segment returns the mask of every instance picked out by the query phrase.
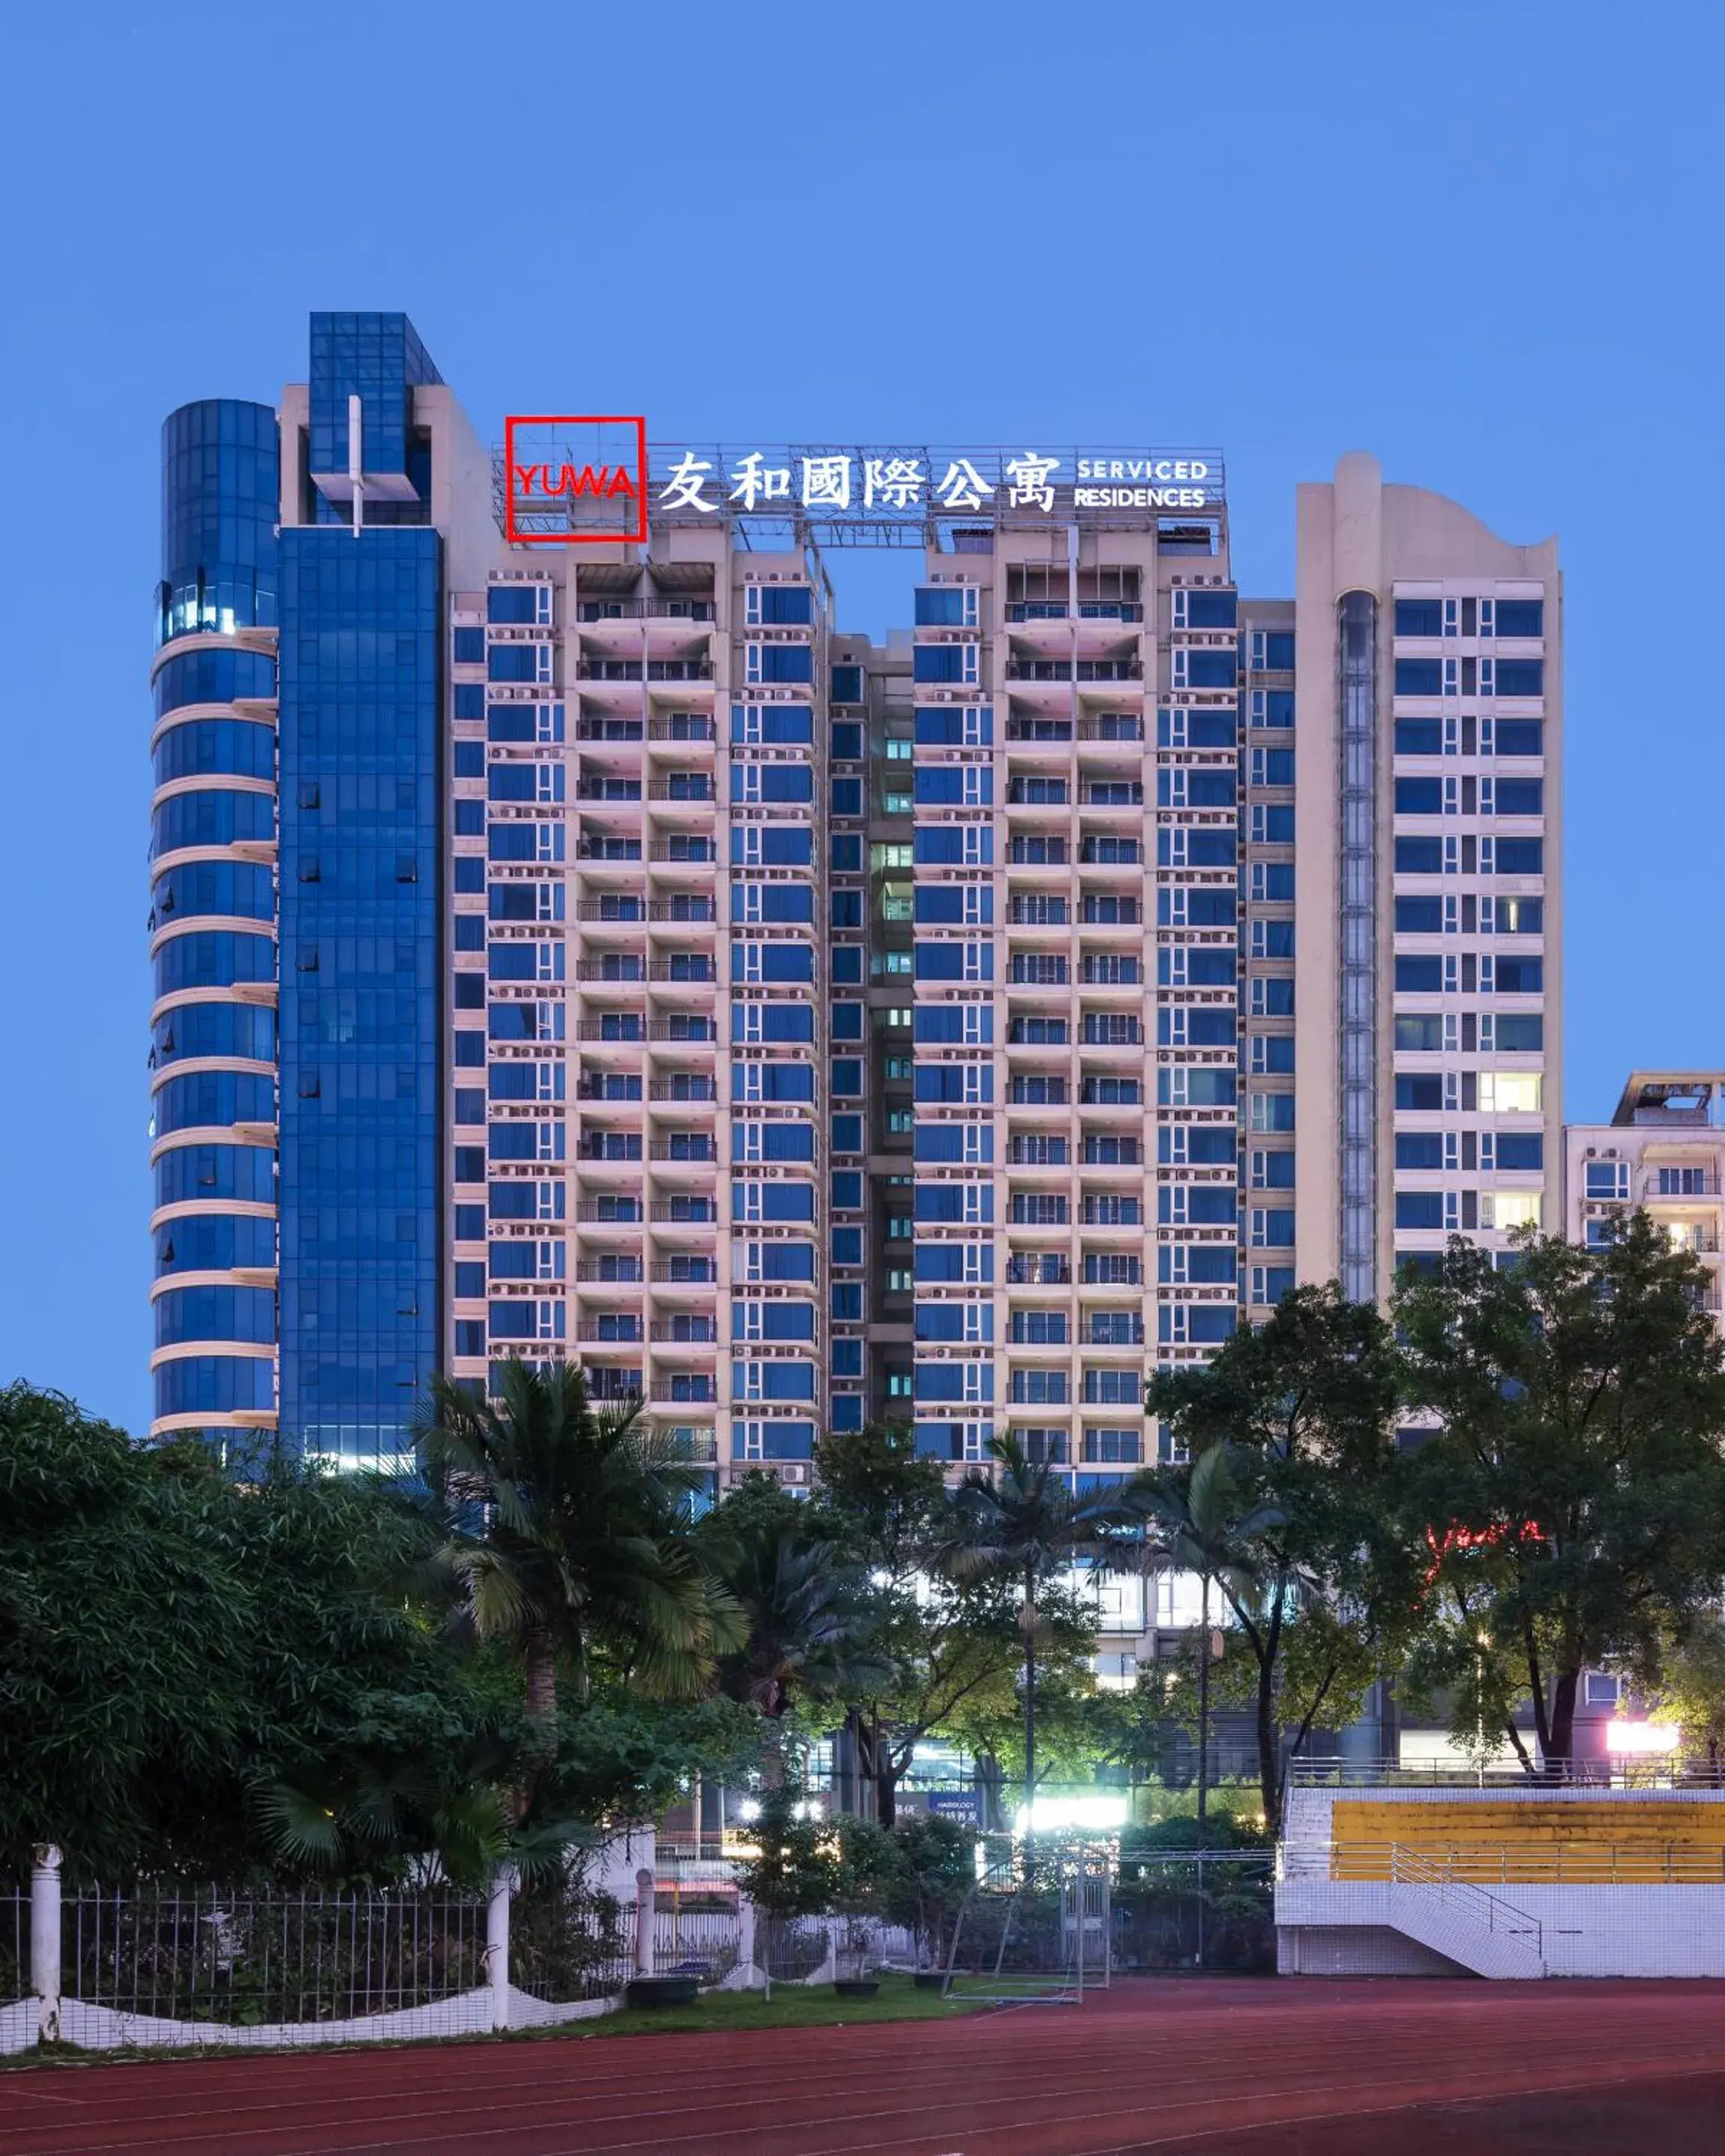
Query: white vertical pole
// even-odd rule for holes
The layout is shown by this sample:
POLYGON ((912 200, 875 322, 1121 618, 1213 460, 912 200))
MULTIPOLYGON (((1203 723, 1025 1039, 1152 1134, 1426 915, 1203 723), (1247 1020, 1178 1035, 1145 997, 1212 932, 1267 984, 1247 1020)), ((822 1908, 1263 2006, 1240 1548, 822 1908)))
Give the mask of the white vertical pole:
POLYGON ((352 490, 352 531, 357 537, 362 529, 363 461, 362 445, 362 401, 359 393, 351 393, 348 401, 348 472, 352 490))
POLYGON ((31 1887, 31 1981, 39 2010, 39 2043, 57 2043, 60 2038, 62 1968, 61 1964, 62 1919, 61 1851, 56 1845, 39 1845, 33 1853, 31 1887))
POLYGON ((487 1907, 485 1969, 491 2006, 491 2027, 500 2031, 511 2025, 509 1950, 511 1902, 516 1881, 513 1869, 505 1865, 494 1874, 487 1907))
POLYGON ((634 1950, 634 1965, 638 1975, 650 1976, 655 1973, 654 1931, 655 1926, 655 1872, 643 1866, 636 1873, 636 1915, 634 1950))

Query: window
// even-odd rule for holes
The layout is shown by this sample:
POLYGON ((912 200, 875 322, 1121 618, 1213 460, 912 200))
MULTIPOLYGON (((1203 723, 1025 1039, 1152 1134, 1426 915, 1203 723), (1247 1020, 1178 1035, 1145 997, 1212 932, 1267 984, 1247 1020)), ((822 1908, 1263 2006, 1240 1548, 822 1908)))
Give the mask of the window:
POLYGON ((1514 1112, 1537 1113, 1542 1112, 1543 1082, 1540 1074, 1483 1071, 1479 1075, 1478 1089, 1479 1106, 1482 1111, 1500 1113, 1514 1112))
POLYGON ((1443 633, 1442 602, 1437 598, 1399 598, 1394 601, 1394 634, 1399 637, 1440 638, 1443 633))
POLYGON ((1398 696, 1436 697, 1443 693, 1443 663, 1437 660, 1397 658, 1394 668, 1394 692, 1398 696))
POLYGON ((1505 1230, 1524 1226, 1540 1227, 1543 1212, 1543 1199, 1540 1192, 1497 1192, 1481 1194, 1481 1225, 1505 1230))
POLYGON ((1496 634, 1500 639, 1538 638, 1543 636, 1543 602, 1538 599, 1522 600, 1499 598, 1496 603, 1496 634))
POLYGON ((1625 1201, 1630 1196, 1630 1168, 1627 1161, 1590 1161, 1584 1163, 1584 1190, 1586 1198, 1591 1200, 1625 1201))

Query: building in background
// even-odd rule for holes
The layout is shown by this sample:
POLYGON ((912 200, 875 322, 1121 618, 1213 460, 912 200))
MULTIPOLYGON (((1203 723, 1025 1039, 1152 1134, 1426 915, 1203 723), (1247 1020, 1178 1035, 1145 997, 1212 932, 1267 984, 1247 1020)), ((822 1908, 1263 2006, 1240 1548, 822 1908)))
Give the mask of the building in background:
MULTIPOLYGON (((1242 599, 1232 578, 1221 461, 1215 453, 655 449, 644 538, 525 544, 513 465, 481 445, 403 316, 315 316, 309 380, 266 407, 196 404, 169 419, 153 842, 156 1430, 269 1434, 344 1466, 397 1458, 417 1390, 435 1368, 478 1381, 499 1354, 578 1356, 602 1395, 635 1394, 722 1477, 762 1465, 801 1486, 819 1431, 901 1418, 927 1454, 963 1464, 1003 1426, 1077 1476, 1119 1476, 1156 1451, 1140 1408, 1146 1364, 1200 1359, 1302 1277, 1382 1293, 1397 1260, 1556 1212, 1558 597, 1554 550, 1507 547, 1441 498, 1381 483, 1364 457, 1301 495, 1297 596, 1242 599), (908 628, 880 646, 842 629, 823 552, 861 542, 906 548, 908 628)), ((533 537, 572 536, 600 486, 576 451, 568 501, 533 501, 533 537)), ((1103 1624, 1122 1644, 1187 1617, 1121 1581, 1103 1624)))
POLYGON ((1676 1245, 1698 1255, 1712 1277, 1705 1303, 1717 1323, 1720 1313, 1722 1229, 1725 1229, 1725 1072, 1658 1070, 1631 1073, 1609 1124, 1569 1124, 1564 1132, 1564 1232, 1571 1240, 1593 1245, 1608 1240, 1616 1223, 1636 1209, 1644 1209, 1676 1245))

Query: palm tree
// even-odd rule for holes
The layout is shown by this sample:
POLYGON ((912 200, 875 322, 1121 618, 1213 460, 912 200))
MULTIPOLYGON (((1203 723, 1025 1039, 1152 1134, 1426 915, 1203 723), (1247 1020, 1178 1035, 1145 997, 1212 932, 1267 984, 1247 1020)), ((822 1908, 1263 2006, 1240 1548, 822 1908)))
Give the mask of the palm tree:
POLYGON ((1239 1490, 1224 1444, 1209 1446, 1184 1473, 1145 1476, 1132 1486, 1130 1502, 1161 1528, 1159 1552, 1183 1569, 1198 1572, 1201 1583, 1201 1618, 1199 1669, 1199 1749, 1197 1818, 1201 1824, 1207 1815, 1209 1678, 1211 1657, 1209 1599, 1211 1581, 1220 1577, 1235 1602, 1245 1599, 1255 1578, 1259 1565, 1253 1546, 1255 1537, 1283 1522, 1286 1516, 1276 1507, 1260 1504, 1241 1514, 1239 1490))
POLYGON ((768 1787, 783 1780, 782 1721, 798 1698, 827 1700, 887 1681, 891 1671, 873 1643, 877 1620, 865 1573, 836 1546, 811 1532, 803 1507, 793 1499, 743 1489, 728 1500, 706 1523, 709 1562, 740 1615, 741 1643, 721 1665, 720 1686, 728 1696, 754 1706, 766 1720, 769 1734, 762 1770, 768 1787))
POLYGON ((1035 1642, 1038 1587, 1056 1568, 1102 1553, 1110 1531, 1132 1524, 1136 1517, 1117 1489, 1080 1496, 1065 1474, 1046 1458, 1031 1461, 1017 1438, 1009 1433, 989 1440, 993 1468, 972 1467, 959 1483, 953 1496, 959 1534, 947 1553, 947 1566, 960 1578, 990 1574, 1015 1580, 1023 1589, 1024 1782, 1027 1815, 1033 1806, 1036 1782, 1035 1642))
POLYGON ((567 1671, 578 1699, 588 1697, 596 1655, 614 1656, 634 1686, 663 1697, 696 1692, 733 1635, 734 1618, 689 1540, 690 1497, 702 1482, 680 1445, 641 1426, 637 1400, 593 1411, 579 1367, 562 1363, 540 1368, 513 1358, 494 1366, 490 1396, 439 1376, 415 1412, 415 1438, 423 1471, 445 1516, 443 1555, 477 1635, 518 1643, 525 1671, 526 1709, 536 1763, 519 1799, 525 1812, 536 1776, 554 1751, 560 1665, 567 1671))

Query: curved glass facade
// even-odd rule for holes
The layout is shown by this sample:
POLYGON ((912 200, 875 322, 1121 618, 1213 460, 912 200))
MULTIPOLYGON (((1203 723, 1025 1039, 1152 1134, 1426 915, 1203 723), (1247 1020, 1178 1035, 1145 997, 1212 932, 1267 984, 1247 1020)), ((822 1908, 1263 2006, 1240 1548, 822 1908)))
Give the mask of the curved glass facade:
POLYGON ((275 1422, 276 1292, 266 1280, 277 1265, 275 1152, 265 1145, 211 1142, 213 1134, 276 1122, 276 656, 279 460, 275 416, 269 406, 210 399, 175 411, 163 427, 164 513, 157 663, 152 675, 151 957, 155 999, 150 1050, 155 1192, 155 1430, 255 1429, 275 1422), (162 1286, 175 1276, 198 1276, 196 1286, 162 1286), (228 924, 255 921, 256 933, 228 924))

